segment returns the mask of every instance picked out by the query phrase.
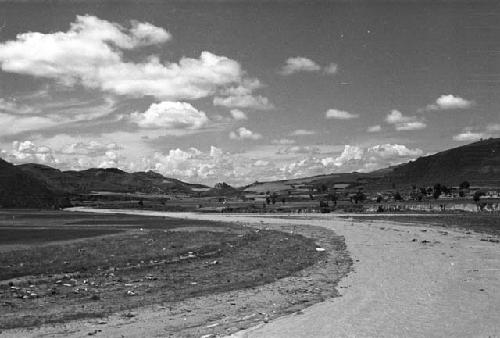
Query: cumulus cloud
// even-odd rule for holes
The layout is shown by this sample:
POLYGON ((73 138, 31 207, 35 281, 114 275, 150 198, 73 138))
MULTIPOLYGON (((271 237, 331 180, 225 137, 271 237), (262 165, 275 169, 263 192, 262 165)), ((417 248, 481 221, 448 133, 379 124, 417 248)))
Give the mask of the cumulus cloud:
POLYGON ((312 135, 316 134, 316 131, 312 130, 300 129, 298 129, 293 131, 289 134, 292 136, 299 136, 312 135))
POLYGON ((191 104, 184 102, 175 102, 166 101, 158 103, 154 103, 143 113, 136 112, 131 114, 130 120, 143 128, 154 128, 177 129, 200 129, 209 121, 205 113, 194 108, 191 104))
POLYGON ((320 151, 318 147, 310 146, 290 146, 292 147, 288 147, 278 150, 277 154, 312 154, 319 153, 320 151))
POLYGON ((338 157, 329 157, 321 159, 321 163, 326 167, 334 166, 340 168, 347 168, 359 171, 369 171, 410 160, 422 155, 423 151, 419 148, 411 149, 404 145, 396 144, 383 144, 365 148, 357 146, 349 145, 345 145, 343 152, 338 157))
POLYGON ((230 96, 224 97, 215 97, 213 100, 213 104, 217 106, 223 106, 231 108, 235 107, 238 108, 249 108, 261 110, 268 110, 273 108, 273 106, 270 102, 268 98, 257 94, 257 96, 245 94, 245 95, 230 96))
POLYGON ((375 126, 371 126, 367 128, 367 132, 373 133, 380 132, 382 129, 383 128, 379 125, 373 125, 375 126))
POLYGON ((24 141, 14 141, 12 144, 12 149, 9 151, 2 150, 2 157, 6 158, 7 161, 15 163, 36 163, 48 165, 56 165, 60 162, 54 157, 54 152, 50 147, 44 146, 38 146, 33 142, 29 140, 24 141))
POLYGON ((357 118, 360 116, 357 114, 353 114, 346 111, 339 110, 335 109, 330 109, 326 111, 325 116, 328 120, 329 119, 348 120, 357 118))
POLYGON ((263 86, 258 79, 244 78, 237 86, 233 86, 221 89, 218 94, 213 100, 213 104, 217 106, 223 106, 231 108, 248 108, 260 110, 268 110, 274 108, 273 104, 269 100, 269 99, 261 95, 254 95, 253 91, 263 87, 263 86))
POLYGON ((247 120, 248 118, 246 114, 242 111, 238 109, 232 109, 230 112, 231 115, 233 119, 238 121, 241 120, 247 120))
POLYGON ((395 129, 399 131, 418 130, 426 128, 426 123, 420 120, 415 116, 404 116, 400 111, 396 110, 392 110, 386 117, 386 122, 390 124, 394 125, 395 129))
POLYGON ((338 65, 335 63, 330 63, 330 64, 324 67, 324 69, 323 69, 326 74, 333 75, 337 73, 338 71, 338 65))
POLYGON ((262 138, 262 135, 258 133, 254 133, 254 132, 244 127, 240 127, 235 131, 230 132, 229 136, 231 139, 238 140, 243 140, 247 139, 252 140, 257 140, 262 138))
POLYGON ((299 72, 315 72, 321 70, 321 67, 316 63, 310 59, 303 57, 291 57, 286 60, 285 64, 280 71, 280 74, 285 75, 290 75, 299 72))
POLYGON ((465 141, 476 141, 486 137, 486 134, 485 134, 481 132, 474 132, 470 130, 466 130, 454 136, 453 135, 453 140, 462 142, 465 141))
POLYGON ((435 103, 427 106, 427 110, 442 110, 461 109, 465 109, 469 108, 473 105, 473 101, 470 101, 461 97, 452 95, 451 93, 447 95, 442 95, 437 99, 435 103))
MULTIPOLYGON (((115 23, 100 19, 94 16, 78 16, 67 32, 62 31, 51 33, 28 32, 17 35, 15 40, 0 43, 0 62, 2 71, 54 79, 66 85, 79 83, 88 88, 96 88, 122 95, 137 97, 148 95, 164 100, 198 99, 212 95, 222 89, 232 86, 237 86, 245 81, 245 73, 237 61, 205 51, 197 58, 182 57, 177 63, 162 63, 157 56, 152 56, 141 62, 136 63, 123 60, 123 50, 134 49, 144 46, 165 43, 172 36, 164 29, 145 22, 132 21, 129 29, 115 23)), ((223 103, 241 106, 252 104, 257 105, 270 104, 262 97, 256 97, 253 103, 247 95, 223 103)))

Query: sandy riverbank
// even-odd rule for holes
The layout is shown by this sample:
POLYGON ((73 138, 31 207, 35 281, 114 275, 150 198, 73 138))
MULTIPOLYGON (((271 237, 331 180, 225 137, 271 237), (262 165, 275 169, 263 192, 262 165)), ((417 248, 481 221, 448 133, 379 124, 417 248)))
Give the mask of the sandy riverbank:
POLYGON ((466 231, 437 227, 400 225, 389 221, 355 222, 348 219, 340 219, 334 215, 319 215, 289 218, 282 216, 222 215, 182 215, 188 217, 223 220, 239 220, 244 222, 261 221, 270 224, 305 224, 327 228, 344 237, 350 254, 354 261, 354 271, 340 282, 338 288, 342 296, 311 306, 297 315, 289 315, 238 333, 237 337, 463 337, 500 337, 500 244, 481 240, 485 235, 466 231))

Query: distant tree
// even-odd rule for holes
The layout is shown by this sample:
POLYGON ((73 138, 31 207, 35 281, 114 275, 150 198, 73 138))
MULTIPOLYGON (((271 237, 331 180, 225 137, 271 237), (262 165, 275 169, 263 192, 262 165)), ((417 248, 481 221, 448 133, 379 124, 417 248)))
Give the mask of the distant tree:
POLYGON ((266 197, 265 201, 268 206, 271 202, 271 200, 269 196, 266 196, 266 197))
POLYGON ((464 182, 460 183, 459 188, 462 189, 469 189, 470 187, 470 183, 467 181, 462 181, 464 182))
POLYGON ((144 205, 144 203, 142 199, 138 201, 138 205, 141 207, 145 206, 144 205))
POLYGON ((312 200, 314 200, 314 196, 311 194, 309 194, 309 198, 312 200))
POLYGON ((481 191, 476 191, 473 196, 473 201, 477 203, 478 202, 480 201, 481 197, 485 195, 485 193, 481 191))
POLYGON ((376 199, 377 204, 378 203, 380 203, 384 200, 383 199, 381 195, 378 195, 376 199))
POLYGON ((396 192, 393 197, 395 201, 401 201, 403 200, 401 194, 398 192, 396 192))
POLYGON ((441 194, 442 194, 442 189, 441 191, 442 187, 441 184, 438 183, 434 185, 433 190, 433 195, 434 199, 438 199, 441 194))
POLYGON ((283 196, 282 200, 281 200, 283 205, 284 205, 286 201, 284 197, 283 196))
POLYGON ((360 203, 366 200, 366 195, 360 190, 353 196, 353 200, 355 204, 360 203))

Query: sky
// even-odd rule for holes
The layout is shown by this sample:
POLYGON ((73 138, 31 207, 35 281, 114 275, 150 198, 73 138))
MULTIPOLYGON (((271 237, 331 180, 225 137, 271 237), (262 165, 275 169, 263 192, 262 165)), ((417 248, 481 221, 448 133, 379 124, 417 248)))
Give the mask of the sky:
POLYGON ((368 172, 489 137, 500 137, 500 6, 493 1, 243 1, 204 1, 68 1, 0 1, 0 157, 14 163, 36 162, 65 170, 116 167, 130 172, 150 170, 189 182, 212 185, 218 182, 243 185, 258 181, 294 178, 339 172, 368 172))

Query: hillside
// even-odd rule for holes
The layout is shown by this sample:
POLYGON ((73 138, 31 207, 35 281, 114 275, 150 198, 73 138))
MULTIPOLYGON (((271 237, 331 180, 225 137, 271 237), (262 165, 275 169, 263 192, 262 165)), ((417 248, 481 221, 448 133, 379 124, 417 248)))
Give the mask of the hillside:
POLYGON ((21 170, 35 177, 52 189, 69 193, 87 193, 93 191, 126 192, 159 193, 166 193, 179 192, 190 193, 192 188, 204 188, 205 186, 197 184, 189 184, 176 179, 166 178, 160 174, 151 171, 130 173, 115 168, 99 169, 93 168, 80 171, 61 171, 47 166, 29 163, 16 166, 21 170))
POLYGON ((382 179, 375 183, 384 185, 390 183, 423 186, 439 183, 451 186, 456 186, 465 181, 469 181, 473 186, 496 187, 500 187, 500 138, 479 141, 468 145, 451 149, 428 156, 421 157, 414 161, 394 167, 391 171, 384 174, 382 179))
POLYGON ((472 186, 493 187, 500 187, 500 138, 494 138, 480 141, 434 154, 429 156, 421 157, 414 161, 396 166, 385 168, 369 173, 339 173, 296 179, 265 182, 256 182, 243 188, 246 191, 259 193, 269 191, 285 190, 309 187, 318 187, 322 185, 331 187, 335 184, 349 184, 350 188, 362 187, 367 190, 386 190, 395 187, 408 187, 412 185, 423 186, 430 186, 439 183, 450 186, 457 186, 464 181, 468 181, 472 186))
POLYGON ((21 170, 15 166, 1 159, 0 160, 0 207, 9 208, 49 208, 66 206, 68 202, 61 193, 50 190, 45 184, 29 174, 21 170))

